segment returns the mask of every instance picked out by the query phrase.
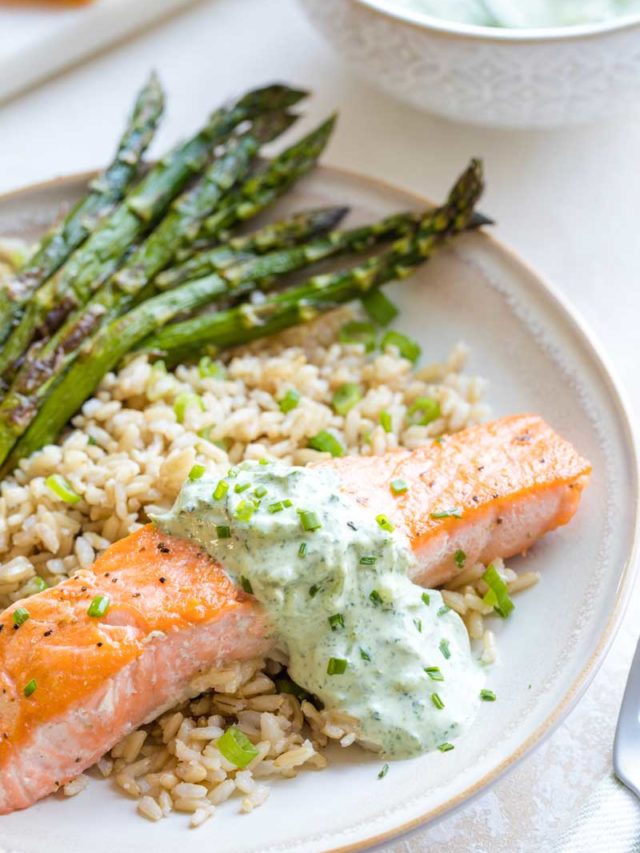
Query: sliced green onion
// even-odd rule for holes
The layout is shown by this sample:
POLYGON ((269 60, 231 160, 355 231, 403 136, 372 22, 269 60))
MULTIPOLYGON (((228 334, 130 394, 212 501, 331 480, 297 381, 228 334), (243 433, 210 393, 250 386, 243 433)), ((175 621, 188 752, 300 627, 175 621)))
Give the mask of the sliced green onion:
POLYGON ((441 416, 441 410, 439 402, 433 398, 429 397, 420 397, 408 408, 407 415, 409 422, 414 425, 427 425, 441 416))
POLYGON ((332 397, 332 405, 337 414, 344 416, 362 399, 362 392, 359 386, 354 383, 344 383, 337 388, 332 397))
POLYGON ((244 522, 249 522, 256 509, 255 505, 246 500, 241 500, 237 505, 233 516, 238 520, 244 522))
POLYGON ((495 609, 498 614, 504 618, 508 617, 515 607, 509 595, 507 586, 492 563, 487 568, 482 578, 489 587, 489 589, 483 599, 484 602, 495 609))
POLYGON ((439 667, 435 666, 426 667, 424 671, 429 677, 433 681, 444 682, 444 677, 439 667))
POLYGON ((206 469, 203 465, 199 464, 194 464, 188 474, 189 480, 194 481, 200 479, 204 474, 206 469))
POLYGON ((381 411, 379 414, 379 422, 383 429, 386 434, 392 432, 392 418, 390 413, 386 411, 381 411))
POLYGON ((364 556, 360 558, 359 563, 361 565, 374 565, 377 561, 377 557, 373 556, 364 556))
POLYGON ((454 556, 454 560, 457 567, 462 569, 465 564, 467 556, 463 550, 460 549, 455 552, 454 556))
POLYGON ((450 659, 451 655, 449 643, 446 639, 442 639, 439 644, 439 648, 441 652, 445 659, 450 659))
POLYGON ((437 747, 439 751, 443 752, 447 752, 452 750, 455 748, 454 745, 448 742, 444 742, 437 747))
POLYGON ((312 532, 322 527, 321 523, 316 513, 312 511, 304 511, 299 511, 300 521, 303 529, 307 532, 312 532))
POLYGON ((492 691, 488 689, 482 689, 480 693, 480 697, 482 701, 492 702, 496 701, 496 694, 492 691))
POLYGON ((301 542, 299 546, 298 551, 298 557, 303 559, 306 555, 307 545, 305 542, 301 542))
POLYGON ((370 655, 367 651, 362 648, 359 649, 361 659, 367 661, 371 661, 371 659, 370 655))
POLYGON ((289 389, 279 403, 279 408, 282 413, 288 413, 297 407, 300 401, 300 395, 298 391, 294 389, 289 389))
POLYGON ((327 675, 334 675, 343 674, 346 670, 348 665, 348 661, 346 659, 330 657, 328 662, 327 669, 327 675))
POLYGON ((429 593, 425 592, 423 592, 421 597, 424 604, 428 606, 430 605, 430 597, 429 593))
POLYGON ((422 633, 422 620, 418 619, 414 619, 413 622, 418 632, 422 633))
POLYGON ((379 772, 377 778, 380 779, 384 778, 387 774, 389 769, 389 764, 385 763, 382 768, 379 772))
POLYGON ((344 448, 336 437, 326 430, 322 430, 314 436, 309 439, 308 446, 318 451, 330 453, 332 457, 342 457, 344 454, 344 448))
POLYGON ((398 495, 405 494, 408 490, 408 483, 403 479, 399 478, 393 480, 390 485, 391 490, 394 495, 398 495))
POLYGON ((228 478, 233 478, 237 477, 239 470, 237 467, 233 466, 228 470, 227 475, 228 478))
POLYGON ((225 369, 220 363, 215 361, 210 356, 203 356, 198 363, 198 371, 201 378, 212 378, 223 379, 225 376, 225 369))
POLYGON ((444 510, 436 511, 429 514, 432 519, 442 519, 454 517, 457 518, 462 518, 463 514, 462 508, 458 507, 453 508, 444 510))
POLYGON ((320 589, 319 585, 313 584, 309 589, 309 596, 313 598, 318 593, 320 589))
POLYGON ((106 615, 110 606, 110 601, 109 597, 98 593, 92 600, 87 612, 89 617, 96 618, 100 618, 106 615))
POLYGON ((363 344, 366 352, 371 352, 375 349, 377 341, 377 335, 375 327, 369 323, 353 321, 346 324, 341 328, 338 336, 340 343, 355 344, 363 344))
POLYGON ((23 625, 30 617, 29 611, 22 607, 18 607, 13 613, 13 619, 14 625, 19 627, 23 625))
POLYGON ((376 515, 376 520, 379 526, 384 530, 391 533, 394 529, 394 525, 390 521, 387 516, 383 514, 376 515))
POLYGON ((293 506, 293 502, 290 499, 286 498, 288 499, 284 499, 282 503, 285 508, 289 508, 293 506))
POLYGON ((234 488, 234 492, 238 494, 243 492, 250 488, 251 484, 250 482, 245 482, 247 483, 237 483, 234 488))
POLYGON ((249 579, 243 575, 244 576, 240 576, 240 584, 242 588, 245 592, 249 594, 253 594, 253 590, 252 585, 249 579))
POLYGON ((438 693, 432 693, 431 696, 432 704, 438 709, 444 709, 444 703, 438 693))
POLYGON ((387 331, 383 337, 381 344, 382 351, 388 346, 392 346, 396 348, 401 356, 413 363, 417 361, 421 354, 421 349, 417 342, 402 333, 395 331, 387 331))
POLYGON ((259 754, 258 750, 245 734, 241 730, 234 726, 232 726, 219 738, 216 744, 221 754, 233 765, 240 768, 245 768, 259 754))
POLYGON ((442 616, 449 612, 451 609, 448 605, 444 604, 438 609, 437 614, 438 616, 442 616))
POLYGON ((275 685, 278 693, 281 693, 293 695, 301 701, 311 698, 311 694, 309 693, 289 678, 277 678, 275 681, 275 685))
POLYGON ((270 460, 264 457, 259 460, 259 464, 265 466, 270 464, 270 460))
POLYGON ((259 486, 253 492, 254 496, 260 499, 267 495, 267 489, 263 486, 259 486))
POLYGON ((378 591, 374 589, 369 596, 370 601, 376 606, 381 606, 384 602, 382 597, 378 591))
POLYGON ((33 695, 37 688, 37 684, 35 679, 31 679, 25 686, 23 690, 24 696, 28 698, 33 695))
POLYGON ((229 525, 216 525, 216 535, 218 539, 227 539, 231 537, 231 531, 229 525))
POLYGON ((225 480, 220 480, 217 484, 215 489, 213 493, 213 500, 220 500, 226 495, 229 490, 229 483, 225 480))
POLYGON ((279 501, 271 504, 267 507, 268 512, 274 514, 283 511, 285 507, 283 501, 279 501))
POLYGON ((345 627, 343 615, 341 614, 335 614, 327 618, 332 631, 335 631, 339 628, 343 628, 345 627))
POLYGON ((76 504, 81 500, 81 496, 75 492, 65 478, 58 474, 52 474, 47 477, 44 484, 59 498, 66 503, 71 504, 76 504))
POLYGON ((178 395, 174 403, 174 411, 178 423, 183 423, 188 408, 195 405, 203 412, 205 408, 204 402, 199 394, 185 392, 178 395))
POLYGON ((394 305, 380 289, 374 289, 361 298, 361 302, 366 312, 373 321, 382 326, 386 326, 394 320, 398 316, 399 312, 398 308, 394 305))

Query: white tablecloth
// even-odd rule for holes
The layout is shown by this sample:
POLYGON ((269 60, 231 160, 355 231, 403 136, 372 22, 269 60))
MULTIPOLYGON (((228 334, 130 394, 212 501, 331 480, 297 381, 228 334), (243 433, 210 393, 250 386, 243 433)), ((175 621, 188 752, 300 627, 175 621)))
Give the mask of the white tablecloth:
MULTIPOLYGON (((307 107, 306 126, 337 107, 341 114, 340 125, 325 160, 439 198, 472 153, 485 158, 489 187, 483 207, 499 220, 496 233, 567 294, 603 343, 615 371, 626 386, 635 418, 640 410, 640 91, 638 110, 629 117, 597 126, 552 132, 502 132, 458 126, 416 112, 375 91, 348 71, 308 26, 293 0, 210 0, 0 108, 0 192, 31 182, 100 165, 108 157, 126 105, 151 66, 158 69, 169 91, 169 110, 157 144, 161 149, 195 126, 214 103, 244 87, 280 78, 313 88, 317 94, 307 107)), ((608 772, 613 731, 626 672, 640 626, 640 595, 635 596, 620 634, 600 674, 567 722, 538 750, 487 793, 446 820, 387 846, 396 851, 440 850, 485 852, 548 851, 589 793, 608 772)))

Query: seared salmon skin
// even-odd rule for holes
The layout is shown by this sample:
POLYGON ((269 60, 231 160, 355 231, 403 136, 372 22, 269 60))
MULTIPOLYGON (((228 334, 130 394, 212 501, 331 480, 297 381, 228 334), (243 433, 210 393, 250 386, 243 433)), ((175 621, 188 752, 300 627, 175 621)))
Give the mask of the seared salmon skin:
MULTIPOLYGON (((0 616, 0 815, 25 807, 51 793, 86 769, 131 731, 186 698, 202 691, 197 680, 208 669, 267 653, 274 641, 260 604, 233 584, 222 568, 191 541, 170 537, 150 524, 108 548, 89 571, 82 571, 55 587, 13 605, 0 616)), ((379 457, 350 457, 322 463, 337 472, 345 491, 377 514, 383 512, 409 538, 416 556, 415 581, 430 587, 445 582, 461 569, 457 552, 464 552, 466 565, 524 552, 542 535, 571 520, 591 471, 589 463, 537 416, 515 416, 474 427, 412 452, 401 450, 379 457)))

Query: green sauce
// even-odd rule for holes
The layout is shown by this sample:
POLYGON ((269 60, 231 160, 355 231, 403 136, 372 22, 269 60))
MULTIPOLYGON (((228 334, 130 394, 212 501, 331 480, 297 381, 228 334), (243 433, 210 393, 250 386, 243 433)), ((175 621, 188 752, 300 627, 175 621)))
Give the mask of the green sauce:
POLYGON ((341 492, 339 481, 331 471, 247 462, 232 470, 223 481, 228 487, 204 478, 186 482, 172 510, 154 521, 167 533, 195 540, 222 564, 236 583, 254 594, 266 610, 279 643, 290 656, 289 672, 294 681, 320 698, 326 709, 339 709, 359 720, 360 741, 392 758, 407 757, 435 748, 459 734, 476 712, 483 675, 471 655, 466 630, 458 615, 444 606, 441 594, 414 585, 407 575, 414 559, 404 537, 383 527, 369 511, 341 492))
POLYGON ((622 16, 640 12, 640 0, 522 0, 448 0, 394 0, 406 8, 446 20, 477 25, 516 28, 569 26, 599 22, 622 16))

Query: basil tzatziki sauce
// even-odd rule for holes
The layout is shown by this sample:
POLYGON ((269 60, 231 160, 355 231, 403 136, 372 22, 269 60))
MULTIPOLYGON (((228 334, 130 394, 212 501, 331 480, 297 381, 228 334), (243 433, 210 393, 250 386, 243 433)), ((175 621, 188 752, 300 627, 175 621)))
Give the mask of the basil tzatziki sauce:
POLYGON ((594 23, 640 12, 640 0, 394 0, 397 4, 409 9, 446 20, 477 25, 513 28, 544 28, 594 23))
POLYGON ((475 714, 484 675, 471 655, 467 632, 459 616, 445 606, 440 592, 420 588, 408 579, 414 558, 405 539, 384 516, 376 516, 340 491, 339 479, 329 470, 297 468, 277 463, 244 462, 219 482, 204 478, 186 481, 172 511, 153 520, 167 533, 196 541, 220 563, 238 585, 253 593, 266 610, 280 645, 289 655, 289 673, 296 683, 320 698, 326 709, 340 709, 358 720, 361 741, 392 758, 409 757, 442 745, 458 735, 475 714))

